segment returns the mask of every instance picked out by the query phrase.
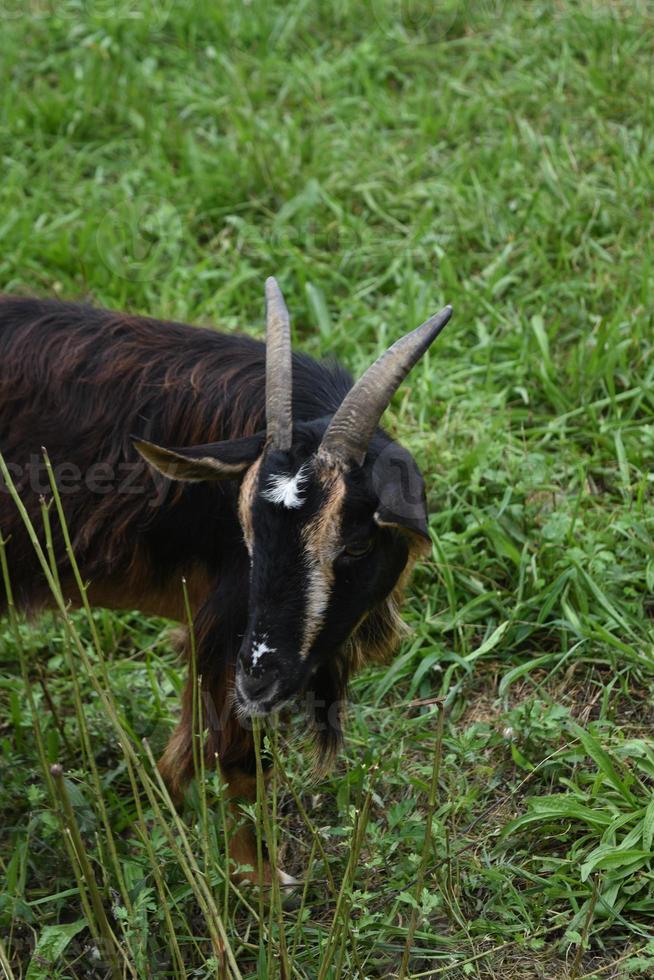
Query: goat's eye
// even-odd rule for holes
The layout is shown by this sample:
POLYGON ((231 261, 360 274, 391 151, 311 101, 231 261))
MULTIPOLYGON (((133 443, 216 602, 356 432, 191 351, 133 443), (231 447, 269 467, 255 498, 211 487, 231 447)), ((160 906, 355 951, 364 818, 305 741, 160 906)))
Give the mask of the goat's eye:
POLYGON ((374 543, 373 538, 369 538, 359 541, 353 542, 345 547, 343 548, 342 555, 351 558, 361 558, 368 554, 372 549, 374 543))

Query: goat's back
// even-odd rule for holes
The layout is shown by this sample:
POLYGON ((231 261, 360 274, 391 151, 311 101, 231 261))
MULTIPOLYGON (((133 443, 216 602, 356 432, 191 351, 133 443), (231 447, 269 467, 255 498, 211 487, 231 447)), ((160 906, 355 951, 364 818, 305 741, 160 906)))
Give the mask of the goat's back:
MULTIPOLYGON (((0 449, 34 524, 41 528, 41 497, 50 493, 41 450, 46 449, 55 471, 71 535, 84 574, 98 582, 145 575, 144 552, 150 569, 160 577, 190 565, 213 571, 226 547, 240 547, 234 484, 187 486, 159 501, 153 475, 133 449, 130 436, 137 435, 166 446, 184 446, 254 434, 265 426, 265 345, 251 338, 59 301, 0 296, 0 449)), ((333 412, 351 383, 346 372, 319 364, 303 355, 294 355, 294 417, 313 418, 333 412)), ((15 590, 22 604, 42 603, 45 590, 33 550, 15 506, 3 483, 0 487, 0 529, 6 540, 15 590)), ((56 549, 65 567, 61 535, 53 521, 56 549)))

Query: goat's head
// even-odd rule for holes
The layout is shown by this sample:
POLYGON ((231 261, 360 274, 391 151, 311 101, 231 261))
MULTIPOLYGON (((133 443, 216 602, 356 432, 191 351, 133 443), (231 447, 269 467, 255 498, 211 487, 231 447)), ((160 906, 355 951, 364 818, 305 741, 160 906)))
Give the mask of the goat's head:
POLYGON ((450 306, 399 340, 377 360, 349 392, 336 412, 319 419, 293 422, 291 407, 291 354, 289 317, 275 279, 266 282, 267 316, 266 381, 266 434, 174 451, 137 440, 137 449, 153 466, 170 478, 190 481, 240 478, 239 516, 250 561, 249 619, 236 664, 235 693, 237 707, 244 715, 267 714, 304 689, 313 690, 318 697, 338 698, 352 658, 388 648, 397 633, 388 603, 415 557, 428 542, 427 517, 422 478, 410 454, 378 429, 380 418, 402 380, 449 321, 450 306))

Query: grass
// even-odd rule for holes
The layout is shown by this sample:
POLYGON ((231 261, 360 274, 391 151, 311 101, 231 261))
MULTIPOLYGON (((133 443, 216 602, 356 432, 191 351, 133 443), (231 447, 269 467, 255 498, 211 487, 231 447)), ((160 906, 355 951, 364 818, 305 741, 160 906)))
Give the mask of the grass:
POLYGON ((220 976, 220 929, 243 977, 275 977, 285 957, 294 977, 607 978, 654 975, 654 810, 653 457, 654 441, 652 10, 647 2, 450 0, 438 5, 391 0, 228 4, 158 0, 0 0, 3 57, 0 67, 0 285, 4 290, 92 299, 95 303, 261 334, 263 277, 278 274, 293 314, 295 346, 315 355, 333 354, 358 373, 385 344, 449 300, 456 319, 396 400, 387 424, 412 449, 428 479, 434 549, 414 579, 406 616, 414 632, 389 668, 367 671, 354 684, 347 743, 334 773, 311 785, 299 720, 271 735, 278 760, 276 810, 271 820, 286 869, 307 879, 296 909, 283 910, 224 888, 221 786, 212 772, 194 788, 181 821, 169 810, 141 741, 159 751, 173 723, 183 678, 163 622, 104 612, 49 615, 33 624, 0 622, 0 968, 11 978, 220 976), (99 899, 112 939, 106 942, 94 901, 99 899))

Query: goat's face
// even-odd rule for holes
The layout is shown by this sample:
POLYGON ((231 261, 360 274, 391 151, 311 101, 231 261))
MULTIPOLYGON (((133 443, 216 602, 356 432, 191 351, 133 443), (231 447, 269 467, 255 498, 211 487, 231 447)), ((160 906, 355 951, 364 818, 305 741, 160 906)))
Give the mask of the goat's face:
POLYGON ((185 480, 240 478, 239 516, 250 561, 249 618, 236 664, 235 697, 237 708, 248 715, 267 714, 297 694, 341 652, 349 639, 366 627, 367 619, 394 589, 418 543, 428 540, 423 484, 411 455, 378 431, 377 424, 394 391, 450 318, 449 307, 397 342, 363 375, 331 417, 293 424, 291 409, 291 359, 288 315, 274 279, 266 283, 268 305, 266 384, 267 433, 189 449, 169 450, 138 440, 135 446, 148 461, 167 476, 185 480))
POLYGON ((376 456, 370 455, 364 465, 347 467, 310 448, 313 425, 300 426, 300 438, 289 451, 267 450, 246 473, 240 491, 240 519, 251 562, 248 624, 238 658, 235 680, 236 704, 247 714, 266 714, 301 691, 320 668, 328 663, 366 618, 394 589, 419 539, 423 544, 427 526, 421 480, 410 455, 392 442, 385 447, 383 466, 375 469, 376 456), (397 478, 413 495, 404 508, 398 507, 399 492, 392 492, 387 479, 382 487, 375 485, 380 468, 387 472, 389 455, 397 461, 397 478), (404 513, 392 513, 387 502, 404 513))

